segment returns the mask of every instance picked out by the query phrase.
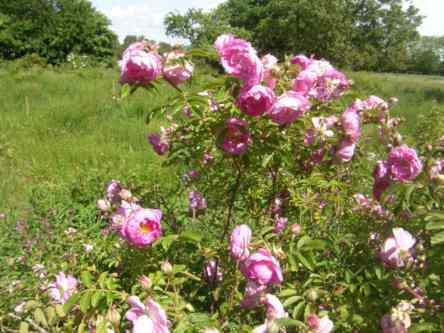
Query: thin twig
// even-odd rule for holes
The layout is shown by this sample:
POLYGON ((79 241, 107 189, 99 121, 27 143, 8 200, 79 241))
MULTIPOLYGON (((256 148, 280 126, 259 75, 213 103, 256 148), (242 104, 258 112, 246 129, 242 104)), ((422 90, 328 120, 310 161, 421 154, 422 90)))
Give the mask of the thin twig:
POLYGON ((222 242, 225 238, 227 234, 230 227, 232 217, 233 213, 234 204, 236 199, 237 193, 239 189, 241 181, 242 171, 240 167, 236 164, 238 171, 235 184, 234 185, 230 200, 228 209, 227 218, 225 222, 224 229, 221 239, 222 242))

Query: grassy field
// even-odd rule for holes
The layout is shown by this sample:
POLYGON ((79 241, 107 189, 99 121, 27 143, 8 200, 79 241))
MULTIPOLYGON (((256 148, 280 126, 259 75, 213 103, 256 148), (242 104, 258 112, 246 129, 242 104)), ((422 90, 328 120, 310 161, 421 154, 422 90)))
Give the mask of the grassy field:
MULTIPOLYGON (((165 89, 159 97, 139 91, 134 97, 119 103, 113 97, 118 89, 116 72, 111 70, 93 70, 60 72, 45 70, 12 73, 5 70, 0 70, 1 109, 0 114, 0 209, 25 208, 36 186, 42 186, 55 192, 62 188, 69 189, 86 177, 97 179, 98 184, 112 178, 126 179, 131 175, 137 175, 160 182, 168 181, 168 174, 159 167, 161 160, 155 156, 146 141, 146 132, 159 129, 159 119, 146 126, 144 120, 147 110, 164 102, 169 95, 175 93, 170 89, 165 89)), ((418 116, 436 108, 444 114, 444 78, 407 75, 361 73, 350 73, 358 89, 367 94, 374 94, 384 97, 397 96, 400 101, 394 112, 405 118, 404 132, 414 134, 418 116)))

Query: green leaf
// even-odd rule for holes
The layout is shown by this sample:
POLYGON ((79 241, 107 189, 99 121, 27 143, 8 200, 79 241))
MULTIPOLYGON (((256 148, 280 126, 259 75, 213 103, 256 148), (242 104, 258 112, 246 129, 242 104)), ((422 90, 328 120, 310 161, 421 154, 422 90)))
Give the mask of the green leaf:
POLYGON ((56 313, 54 308, 52 307, 48 307, 46 310, 46 312, 49 324, 52 324, 56 318, 56 313))
POLYGON ((163 237, 158 241, 158 245, 159 243, 165 251, 169 251, 168 250, 174 241, 175 241, 180 237, 177 235, 170 235, 163 237))
POLYGON ((39 308, 37 308, 34 312, 34 317, 36 322, 46 327, 48 326, 48 325, 44 312, 39 308))
POLYGON ((293 318, 297 318, 301 315, 303 310, 305 306, 305 301, 303 301, 296 305, 293 310, 292 315, 293 318))
POLYGON ((323 250, 326 248, 327 244, 325 241, 321 240, 308 240, 302 245, 303 250, 323 250))
POLYGON ((437 234, 432 236, 431 240, 431 244, 434 245, 440 244, 444 242, 444 232, 441 232, 437 234))
POLYGON ((181 236, 183 239, 198 243, 201 242, 202 238, 202 235, 194 231, 190 230, 185 230, 181 235, 181 236))
POLYGON ((300 252, 297 252, 295 253, 299 260, 305 267, 311 271, 314 269, 312 265, 300 252))
POLYGON ((304 236, 302 237, 301 237, 297 243, 297 249, 301 249, 305 244, 311 240, 312 239, 308 236, 304 236))
POLYGON ((282 319, 277 319, 276 322, 279 326, 280 327, 287 327, 285 328, 292 327, 299 327, 306 328, 306 326, 303 322, 296 320, 288 318, 280 318, 282 319))
POLYGON ((437 332, 437 329, 435 325, 431 323, 420 323, 414 325, 409 329, 409 333, 432 332, 437 332))
POLYGON ((66 315, 65 313, 62 305, 59 304, 55 306, 55 310, 58 316, 62 318, 66 315))
POLYGON ((82 282, 85 286, 89 288, 93 285, 92 280, 93 279, 91 273, 88 271, 82 271, 80 277, 82 282))
POLYGON ((85 292, 82 296, 80 300, 80 310, 84 313, 85 313, 90 309, 91 305, 92 292, 85 292))
POLYGON ((432 221, 426 224, 426 230, 439 230, 444 229, 444 221, 432 221))
POLYGON ((262 166, 264 168, 266 168, 272 159, 274 155, 274 153, 273 153, 269 155, 268 155, 263 159, 262 166))
POLYGON ((69 313, 72 308, 78 301, 81 295, 80 293, 75 293, 64 303, 63 308, 64 314, 69 313))
POLYGON ((294 296, 290 297, 284 301, 283 306, 286 307, 290 306, 291 305, 300 301, 301 300, 303 300, 303 297, 301 296, 294 296))
POLYGON ((92 294, 91 301, 91 305, 95 308, 99 304, 100 300, 104 298, 105 296, 103 292, 101 291, 97 291, 92 294))
POLYGON ((285 289, 280 292, 280 296, 284 298, 287 297, 292 296, 297 294, 297 291, 293 289, 285 289))
POLYGON ((28 333, 29 331, 29 324, 26 322, 22 322, 20 323, 19 332, 22 333, 28 333))

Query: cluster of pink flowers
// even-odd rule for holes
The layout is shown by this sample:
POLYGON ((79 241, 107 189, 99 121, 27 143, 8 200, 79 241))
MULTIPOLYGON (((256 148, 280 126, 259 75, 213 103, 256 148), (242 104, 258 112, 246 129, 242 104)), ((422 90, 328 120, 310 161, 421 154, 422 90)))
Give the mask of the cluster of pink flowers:
POLYGON ((192 75, 194 68, 192 64, 184 60, 185 56, 184 52, 179 50, 175 50, 167 54, 163 58, 158 54, 157 45, 151 45, 144 41, 131 44, 124 52, 122 58, 119 64, 121 69, 120 82, 123 84, 128 84, 134 86, 146 86, 156 79, 162 74, 167 81, 176 86, 190 79, 192 75))
POLYGON ((133 323, 133 333, 144 333, 148 332, 163 333, 170 333, 170 322, 168 321, 166 313, 162 307, 152 299, 148 298, 144 303, 136 296, 130 296, 127 301, 131 306, 130 310, 126 314, 126 318, 133 323))
POLYGON ((380 253, 380 258, 386 265, 394 267, 404 267, 413 261, 414 247, 416 243, 416 239, 407 231, 401 228, 395 228, 391 231, 393 232, 393 236, 386 239, 381 248, 380 253))
POLYGON ((161 224, 162 212, 157 209, 147 209, 142 207, 137 204, 137 198, 133 197, 130 191, 123 188, 120 182, 113 180, 108 184, 107 191, 107 195, 106 199, 99 199, 97 206, 101 209, 105 216, 111 220, 111 228, 130 244, 137 247, 145 247, 150 245, 162 235, 161 224))
POLYGON ((60 304, 64 304, 77 290, 78 282, 76 278, 71 275, 67 275, 63 272, 61 272, 56 275, 56 279, 48 285, 48 292, 51 299, 55 302, 60 304))
POLYGON ((410 148, 406 145, 403 145, 392 148, 386 161, 378 161, 373 172, 374 182, 373 192, 376 199, 380 200, 383 193, 391 184, 394 181, 401 182, 405 182, 413 180, 422 172, 423 165, 416 152, 414 149, 410 148))
POLYGON ((401 301, 396 307, 392 308, 390 312, 383 317, 380 322, 383 333, 407 333, 411 325, 411 320, 410 315, 414 308, 411 304, 405 301, 401 301))
POLYGON ((335 98, 340 97, 349 86, 349 82, 344 74, 336 69, 328 62, 324 60, 316 60, 312 58, 308 58, 303 55, 298 55, 292 59, 292 63, 300 66, 301 71, 293 81, 293 90, 307 96, 312 97, 322 102, 327 102, 335 98))

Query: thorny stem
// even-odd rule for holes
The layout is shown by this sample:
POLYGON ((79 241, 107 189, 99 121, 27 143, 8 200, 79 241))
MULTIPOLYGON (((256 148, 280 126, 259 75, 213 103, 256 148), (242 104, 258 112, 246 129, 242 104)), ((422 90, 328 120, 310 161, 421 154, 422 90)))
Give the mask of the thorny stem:
POLYGON ((236 199, 237 193, 239 189, 241 181, 242 174, 242 170, 240 166, 236 163, 235 163, 238 172, 237 174, 236 181, 233 188, 230 199, 228 208, 227 217, 226 222, 225 220, 224 230, 221 239, 222 242, 224 240, 229 230, 233 213, 234 204, 236 199))

